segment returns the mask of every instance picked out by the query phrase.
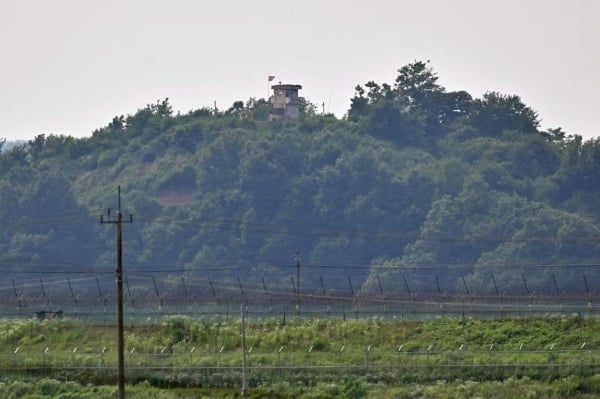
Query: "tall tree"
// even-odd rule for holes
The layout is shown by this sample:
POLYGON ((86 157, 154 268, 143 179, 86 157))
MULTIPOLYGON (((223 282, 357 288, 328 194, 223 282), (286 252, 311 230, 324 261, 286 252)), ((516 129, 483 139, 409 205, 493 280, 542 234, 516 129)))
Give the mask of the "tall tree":
POLYGON ((394 88, 400 98, 404 98, 410 109, 417 109, 421 107, 427 107, 432 97, 445 92, 445 89, 437 83, 438 76, 429 65, 429 62, 416 61, 399 69, 394 88))
POLYGON ((507 95, 492 91, 484 94, 482 98, 475 101, 474 108, 473 125, 479 130, 482 135, 499 137, 505 130, 512 130, 524 133, 536 133, 540 123, 537 112, 523 103, 520 97, 516 95, 507 95))

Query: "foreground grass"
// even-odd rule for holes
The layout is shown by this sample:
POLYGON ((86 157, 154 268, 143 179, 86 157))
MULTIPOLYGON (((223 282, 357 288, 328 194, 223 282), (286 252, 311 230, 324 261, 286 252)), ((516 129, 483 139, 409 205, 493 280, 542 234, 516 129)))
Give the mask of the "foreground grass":
MULTIPOLYGON (((293 319, 283 323, 278 319, 255 320, 249 321, 246 334, 248 345, 256 349, 276 350, 283 346, 291 351, 304 351, 311 347, 319 351, 336 351, 342 346, 361 350, 369 346, 384 351, 397 349, 400 344, 407 350, 417 351, 432 346, 440 350, 454 350, 462 345, 474 349, 488 348, 491 344, 507 348, 514 348, 523 345, 530 348, 554 347, 563 349, 580 347, 584 343, 589 347, 600 349, 600 320, 569 318, 488 320, 457 318, 443 318, 422 322, 373 319, 367 320, 313 320, 293 319)), ((172 316, 159 321, 127 326, 125 333, 127 349, 147 353, 158 353, 164 349, 185 351, 191 348, 210 350, 220 349, 233 350, 240 348, 240 325, 238 320, 207 320, 197 321, 184 317, 172 316)), ((0 320, 0 352, 11 352, 17 348, 32 351, 42 350, 48 347, 56 351, 69 351, 76 347, 80 350, 94 352, 102 348, 115 348, 115 332, 113 326, 90 324, 74 319, 44 321, 30 320, 0 320)))
MULTIPOLYGON (((464 398, 472 397, 501 398, 587 398, 600 396, 600 358, 596 353, 600 348, 599 321, 595 319, 563 318, 489 320, 443 318, 424 322, 383 320, 287 320, 252 320, 248 323, 247 336, 251 364, 259 368, 250 374, 251 398, 464 398), (310 366, 318 364, 329 368, 313 370, 310 366), (268 371, 259 371, 263 365, 274 367, 268 371), (547 367, 547 362, 557 362, 558 367, 547 367), (291 371, 282 366, 289 366, 303 366, 291 371)), ((126 331, 128 398, 239 398, 240 326, 236 320, 193 320, 182 317, 171 317, 157 322, 128 326, 126 331), (157 370, 146 370, 145 365, 165 367, 157 370)), ((36 320, 0 321, 0 366, 3 370, 0 382, 0 398, 114 398, 115 330, 111 326, 89 325, 81 321, 65 319, 40 322, 36 320)))
MULTIPOLYGON (((308 387, 295 386, 286 382, 276 383, 267 387, 257 387, 250 390, 249 397, 257 399, 303 399, 368 398, 391 399, 430 399, 495 398, 499 399, 530 398, 596 398, 600 375, 589 378, 568 377, 559 381, 547 382, 533 381, 527 378, 517 379, 511 378, 501 381, 459 381, 451 382, 439 381, 429 384, 409 384, 399 387, 387 387, 365 384, 360 381, 348 382, 340 384, 331 383, 308 387)), ((46 398, 69 399, 113 399, 116 395, 116 388, 112 386, 83 385, 75 382, 67 382, 50 379, 24 380, 0 382, 0 398, 13 399, 37 399, 46 398)), ((145 382, 127 387, 126 394, 129 399, 200 399, 205 398, 224 399, 241 397, 239 390, 231 388, 156 388, 145 382)))

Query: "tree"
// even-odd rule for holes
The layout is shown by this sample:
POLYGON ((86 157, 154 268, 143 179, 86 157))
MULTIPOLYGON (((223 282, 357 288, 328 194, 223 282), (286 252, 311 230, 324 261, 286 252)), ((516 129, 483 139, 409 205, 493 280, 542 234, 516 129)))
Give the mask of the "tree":
POLYGON ((262 98, 259 99, 251 98, 246 102, 246 108, 252 120, 257 121, 267 121, 269 118, 269 113, 271 105, 268 101, 262 98))
POLYGON ((35 159, 39 158, 43 152, 46 139, 46 137, 44 134, 40 134, 36 136, 35 135, 34 139, 28 141, 28 150, 30 155, 35 159))
MULTIPOLYGON (((157 100, 156 104, 147 104, 145 108, 140 109, 133 115, 129 115, 124 119, 127 132, 134 135, 144 135, 148 136, 156 134, 164 127, 166 127, 165 121, 169 121, 173 113, 168 97, 163 100, 157 100)), ((109 124, 108 131, 120 133, 122 129, 122 118, 118 118, 117 120, 113 119, 113 124, 109 124)))
MULTIPOLYGON (((533 204, 526 204, 519 216, 518 222, 514 223, 514 228, 507 231, 507 238, 491 251, 482 254, 474 268, 475 274, 467 279, 475 278, 481 280, 481 276, 494 271, 498 288, 505 292, 524 292, 521 276, 526 274, 530 289, 537 291, 555 290, 546 270, 534 266, 542 264, 564 265, 564 267, 556 267, 552 272, 560 282, 561 288, 566 290, 579 289, 582 268, 576 266, 596 261, 600 246, 594 238, 600 233, 597 227, 584 218, 576 215, 533 204)), ((487 283, 480 281, 478 285, 483 286, 489 292, 493 291, 492 283, 488 278, 487 283)))
POLYGON ((300 115, 304 117, 313 117, 317 115, 317 109, 316 105, 304 97, 303 98, 302 96, 298 98, 300 115))
POLYGON ((168 97, 161 101, 159 99, 155 105, 150 105, 150 107, 154 114, 158 115, 160 117, 167 117, 171 116, 173 112, 172 107, 169 102, 169 98, 168 97))
POLYGON ((244 102, 239 100, 237 101, 235 101, 232 105, 226 112, 230 114, 238 114, 244 110, 244 102))
POLYGON ((446 92, 445 88, 438 83, 438 76, 429 65, 429 61, 425 62, 419 61, 407 65, 398 70, 399 74, 396 79, 394 89, 401 100, 408 105, 408 110, 413 113, 419 115, 423 122, 423 128, 429 139, 436 139, 448 133, 453 122, 459 118, 469 116, 472 112, 472 96, 465 91, 446 92))
POLYGON ((563 199, 567 199, 578 191, 589 192, 587 193, 597 192, 600 185, 600 138, 593 139, 583 142, 582 137, 575 135, 573 140, 567 141, 561 150, 562 160, 561 167, 557 174, 561 186, 563 199))
POLYGON ((351 107, 348 113, 348 118, 351 120, 358 121, 362 118, 367 117, 373 112, 374 107, 383 105, 381 103, 387 103, 383 107, 389 106, 397 108, 401 112, 405 107, 405 105, 401 105, 391 86, 385 83, 380 86, 380 85, 373 81, 369 81, 364 85, 368 90, 365 98, 365 89, 360 85, 355 86, 355 95, 351 100, 351 107))
POLYGON ((125 119, 123 115, 119 115, 121 116, 116 116, 113 118, 111 123, 109 123, 108 128, 115 130, 122 130, 125 126, 125 119))
POLYGON ((459 118, 467 118, 472 112, 472 97, 466 91, 460 91, 447 93, 444 87, 438 84, 438 76, 429 65, 429 62, 416 61, 399 69, 393 86, 385 83, 380 85, 373 81, 369 81, 363 87, 359 85, 355 87, 355 95, 351 100, 351 107, 348 113, 348 118, 359 123, 366 132, 380 138, 390 139, 399 144, 430 146, 436 142, 439 138, 451 131, 452 124, 459 118))
POLYGON ((482 135, 498 137, 506 130, 512 130, 524 133, 536 133, 540 123, 537 112, 532 109, 523 103, 520 97, 516 95, 504 95, 494 91, 485 93, 481 99, 477 99, 474 104, 474 114, 472 120, 472 124, 479 130, 482 135))
POLYGON ((541 132, 542 136, 551 142, 556 142, 560 143, 564 142, 567 137, 567 135, 565 131, 560 127, 556 128, 550 128, 545 131, 541 132))
POLYGON ((369 105, 369 99, 364 96, 365 92, 364 88, 360 85, 355 86, 355 94, 353 98, 351 98, 351 103, 350 108, 348 112, 348 119, 355 121, 359 120, 361 116, 363 116, 367 113, 367 109, 369 105))
POLYGON ((395 101, 383 100, 377 102, 372 106, 370 112, 362 120, 362 129, 377 138, 391 140, 400 145, 413 145, 418 144, 421 140, 422 135, 421 120, 413 114, 404 112, 401 106, 395 101))
POLYGON ((394 88, 400 98, 404 98, 411 109, 423 107, 428 107, 432 97, 445 92, 445 89, 437 83, 438 77, 429 66, 429 62, 416 61, 399 69, 394 88))
POLYGON ((29 163, 29 154, 24 143, 21 145, 17 145, 13 147, 9 150, 5 152, 0 154, 0 176, 6 175, 8 172, 21 166, 26 167, 29 163))
MULTIPOLYGON (((0 158, 0 213, 7 227, 0 232, 0 253, 32 258, 25 250, 48 262, 104 266, 113 260, 112 245, 97 245, 99 237, 110 243, 111 233, 89 222, 101 208, 114 205, 114 185, 124 186, 124 207, 140 217, 126 237, 127 256, 141 265, 161 264, 165 271, 185 270, 190 273, 227 266, 217 274, 228 279, 243 278, 258 266, 287 284, 289 255, 300 250, 307 265, 343 265, 345 269, 330 268, 331 280, 350 277, 357 288, 373 263, 389 261, 390 265, 428 266, 406 277, 424 289, 435 286, 434 273, 445 291, 451 289, 476 268, 512 260, 516 250, 520 260, 552 262, 552 256, 592 261, 598 246, 577 242, 527 239, 533 235, 593 237, 600 212, 600 141, 584 142, 557 129, 540 134, 523 134, 537 130, 537 115, 517 97, 490 93, 476 101, 465 91, 446 92, 428 63, 416 62, 398 70, 398 78, 391 84, 371 81, 358 85, 346 119, 317 115, 312 103, 302 98, 302 117, 295 123, 252 123, 253 119, 267 118, 270 104, 263 99, 234 103, 229 113, 206 108, 174 116, 167 99, 149 105, 128 116, 118 116, 91 138, 81 139, 43 134, 9 151, 5 143, 0 158), (565 221, 555 229, 553 221, 561 218, 565 221), (347 265, 363 265, 349 272, 347 265)), ((316 284, 321 270, 315 270, 316 284)))

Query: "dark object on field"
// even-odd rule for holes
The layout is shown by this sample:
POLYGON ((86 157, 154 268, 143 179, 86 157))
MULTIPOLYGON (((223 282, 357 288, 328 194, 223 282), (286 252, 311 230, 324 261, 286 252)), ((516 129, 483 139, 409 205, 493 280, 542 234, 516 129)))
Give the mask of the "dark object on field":
POLYGON ((57 310, 59 311, 39 311, 34 313, 36 318, 39 320, 41 320, 62 319, 63 315, 63 311, 61 310, 57 310))

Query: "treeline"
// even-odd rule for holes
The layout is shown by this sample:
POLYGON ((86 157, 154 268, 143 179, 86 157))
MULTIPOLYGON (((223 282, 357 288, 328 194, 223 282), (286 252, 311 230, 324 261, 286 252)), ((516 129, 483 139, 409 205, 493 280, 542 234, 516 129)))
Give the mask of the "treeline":
POLYGON ((317 114, 315 106, 305 100, 300 119, 292 123, 266 122, 268 104, 264 99, 236 102, 225 112, 204 108, 175 115, 167 99, 150 104, 131 115, 117 117, 85 139, 43 134, 0 154, 0 218, 6 227, 0 231, 0 266, 8 271, 111 271, 114 263, 114 230, 99 224, 99 215, 117 206, 116 187, 121 185, 123 213, 134 215, 134 223, 125 227, 126 268, 236 278, 266 278, 288 286, 298 251, 305 271, 302 287, 318 287, 320 276, 338 277, 343 285, 349 275, 357 288, 371 291, 379 278, 399 286, 408 278, 415 290, 436 290, 433 276, 443 291, 463 290, 464 285, 483 292, 508 292, 520 289, 525 274, 532 290, 566 291, 580 287, 583 273, 592 286, 599 261, 600 183, 600 139, 587 140, 558 128, 541 131, 539 115, 516 95, 489 92, 477 99, 465 91, 449 92, 438 82, 438 76, 427 63, 415 62, 399 69, 395 82, 358 85, 346 117, 317 114))

